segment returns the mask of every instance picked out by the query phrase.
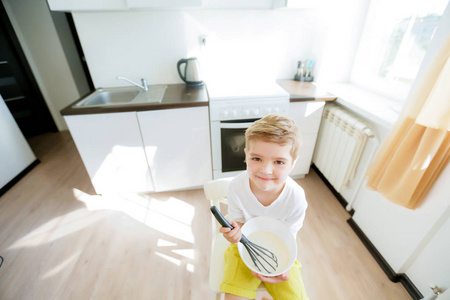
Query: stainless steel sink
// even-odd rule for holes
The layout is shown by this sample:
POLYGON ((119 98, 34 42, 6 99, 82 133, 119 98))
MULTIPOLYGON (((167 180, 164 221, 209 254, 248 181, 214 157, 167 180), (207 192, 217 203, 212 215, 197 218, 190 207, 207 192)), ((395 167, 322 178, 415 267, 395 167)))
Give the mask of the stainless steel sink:
POLYGON ((90 105, 103 105, 120 103, 124 103, 132 101, 139 93, 139 91, 135 90, 137 91, 103 91, 98 94, 98 96, 93 98, 89 101, 85 103, 85 105, 89 104, 90 105))
POLYGON ((135 87, 107 88, 100 88, 80 101, 73 105, 74 108, 89 107, 111 106, 118 105, 131 105, 136 104, 161 102, 167 87, 166 85, 155 85, 153 86, 148 86, 148 91, 135 87))

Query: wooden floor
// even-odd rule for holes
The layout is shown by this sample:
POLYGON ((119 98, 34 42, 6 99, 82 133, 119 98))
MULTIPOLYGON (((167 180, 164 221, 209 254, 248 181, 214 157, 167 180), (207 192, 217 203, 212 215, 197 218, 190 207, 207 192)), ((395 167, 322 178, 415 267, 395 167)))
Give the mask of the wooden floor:
MULTIPOLYGON (((211 299, 208 284, 208 272, 211 235, 209 206, 201 190, 151 194, 131 194, 118 196, 96 195, 69 133, 64 132, 41 135, 29 141, 41 162, 15 186, 0 198, 0 255, 4 257, 4 262, 0 270, 0 299, 168 299, 211 299)), ((400 283, 391 283, 346 222, 349 216, 316 174, 312 171, 307 177, 297 181, 305 190, 309 204, 305 223, 299 235, 299 259, 303 266, 302 272, 307 290, 311 300, 411 299, 400 283)))

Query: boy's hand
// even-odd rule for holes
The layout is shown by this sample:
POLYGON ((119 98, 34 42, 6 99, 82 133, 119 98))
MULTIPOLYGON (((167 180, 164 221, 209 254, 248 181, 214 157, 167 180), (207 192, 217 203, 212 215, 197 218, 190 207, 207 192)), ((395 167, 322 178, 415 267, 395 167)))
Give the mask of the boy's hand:
POLYGON ((240 226, 243 225, 235 222, 231 222, 231 225, 235 228, 232 230, 227 227, 221 227, 219 230, 228 241, 235 244, 239 242, 241 238, 242 235, 240 226))
POLYGON ((281 274, 277 276, 273 276, 271 277, 262 275, 255 272, 252 272, 253 275, 263 282, 271 284, 275 284, 283 282, 289 280, 289 277, 288 272, 281 274))

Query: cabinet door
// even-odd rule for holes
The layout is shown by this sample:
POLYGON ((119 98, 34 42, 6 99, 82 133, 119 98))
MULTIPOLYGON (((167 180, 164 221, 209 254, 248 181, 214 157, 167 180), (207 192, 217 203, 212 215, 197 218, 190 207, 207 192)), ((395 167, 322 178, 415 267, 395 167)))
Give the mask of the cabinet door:
POLYGON ((203 4, 203 0, 127 0, 128 8, 143 8, 166 9, 173 9, 194 8, 201 8, 203 4))
POLYGON ((112 192, 146 192, 154 190, 146 159, 137 119, 136 112, 100 114, 68 116, 64 117, 83 161, 93 184, 98 194, 102 194, 112 192))
POLYGON ((138 112, 138 117, 149 165, 153 178, 156 191, 163 191, 197 187, 201 187, 205 182, 212 179, 211 154, 208 110, 207 106, 194 108, 173 109, 138 112))
POLYGON ((273 9, 273 0, 225 0, 227 1, 221 0, 204 0, 204 7, 210 9, 208 8, 215 9, 219 8, 222 9, 273 9))
POLYGON ((37 159, 33 152, 3 100, 2 96, 0 95, 0 143, 0 164, 1 168, 0 177, 0 196, 2 193, 1 189, 28 167, 37 159))
POLYGON ((309 173, 311 163, 322 115, 324 105, 324 101, 306 101, 302 102, 298 102, 290 103, 289 112, 290 117, 295 121, 301 132, 302 136, 302 142, 299 151, 299 156, 296 165, 290 175, 293 177, 300 177, 309 173))
POLYGON ((120 10, 126 10, 128 9, 127 5, 126 0, 107 0, 109 1, 101 0, 47 0, 49 5, 50 10, 57 11, 97 11, 120 10))
POLYGON ((273 8, 276 9, 300 9, 315 8, 319 8, 321 3, 319 2, 321 1, 313 0, 273 0, 273 8))

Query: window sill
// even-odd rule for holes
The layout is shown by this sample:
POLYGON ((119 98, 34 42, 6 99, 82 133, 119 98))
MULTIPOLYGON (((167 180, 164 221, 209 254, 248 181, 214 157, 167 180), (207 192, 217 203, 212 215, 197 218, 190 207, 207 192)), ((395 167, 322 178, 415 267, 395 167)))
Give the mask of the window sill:
POLYGON ((324 87, 326 90, 338 97, 336 101, 339 104, 347 108, 360 116, 376 123, 386 128, 390 129, 395 123, 399 115, 403 105, 403 103, 381 96, 367 90, 348 83, 343 84, 332 84, 324 87))

